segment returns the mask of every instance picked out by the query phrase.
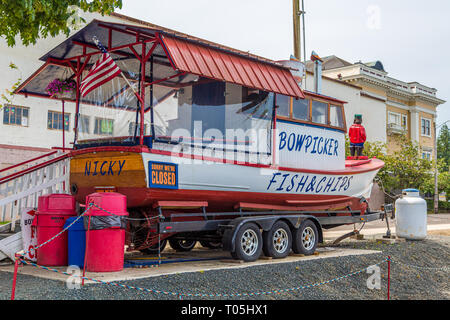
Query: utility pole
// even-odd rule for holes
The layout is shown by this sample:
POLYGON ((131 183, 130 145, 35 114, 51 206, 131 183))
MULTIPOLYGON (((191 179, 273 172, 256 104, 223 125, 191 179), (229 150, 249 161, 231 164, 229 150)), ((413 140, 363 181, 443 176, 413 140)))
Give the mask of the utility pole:
MULTIPOLYGON (((306 63, 306 43, 305 26, 305 13, 306 13, 304 9, 304 0, 302 0, 302 6, 301 10, 303 30, 303 49, 304 59, 304 63, 306 63)), ((305 74, 306 76, 306 71, 305 74)))
POLYGON ((300 26, 300 15, 302 14, 300 8, 300 0, 293 0, 293 25, 294 47, 294 54, 295 58, 301 61, 301 45, 300 26))

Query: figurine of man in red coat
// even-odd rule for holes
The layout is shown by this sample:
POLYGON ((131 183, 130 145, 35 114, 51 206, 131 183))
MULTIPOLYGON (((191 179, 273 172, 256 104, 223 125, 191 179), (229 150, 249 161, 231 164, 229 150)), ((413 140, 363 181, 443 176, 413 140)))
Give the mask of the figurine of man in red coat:
POLYGON ((360 114, 355 114, 354 124, 350 127, 349 131, 350 145, 350 150, 351 156, 354 160, 355 152, 357 156, 356 159, 357 159, 362 156, 362 153, 366 139, 366 134, 364 126, 362 126, 362 115, 360 114))

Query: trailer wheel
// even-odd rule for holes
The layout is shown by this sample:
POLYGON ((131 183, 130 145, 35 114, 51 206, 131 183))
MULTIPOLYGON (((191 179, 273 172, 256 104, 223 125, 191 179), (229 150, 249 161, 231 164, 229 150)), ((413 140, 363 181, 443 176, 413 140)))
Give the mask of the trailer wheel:
POLYGON ((248 222, 243 225, 238 231, 236 235, 234 252, 232 254, 233 258, 242 260, 246 262, 251 262, 256 260, 260 257, 262 250, 263 245, 261 233, 258 226, 254 223, 248 222))
POLYGON ((269 231, 265 231, 262 236, 263 240, 263 250, 265 255, 276 259, 285 258, 289 253, 291 249, 292 245, 292 234, 289 227, 285 222, 281 221, 277 221, 272 227, 269 231))
POLYGON ((179 252, 186 252, 190 251, 195 247, 196 243, 196 241, 195 240, 169 239, 169 243, 171 247, 175 250, 179 252))
POLYGON ((165 239, 160 242, 149 247, 144 249, 142 249, 138 250, 142 252, 145 254, 152 254, 150 255, 157 254, 165 249, 165 248, 167 244, 167 239, 165 239))
POLYGON ((200 241, 200 243, 203 247, 211 249, 218 249, 222 247, 222 242, 218 241, 200 241))
POLYGON ((299 228, 295 230, 293 234, 293 238, 294 238, 292 247, 293 251, 297 254, 312 255, 315 251, 319 241, 319 237, 316 225, 310 220, 304 220, 301 224, 299 228))

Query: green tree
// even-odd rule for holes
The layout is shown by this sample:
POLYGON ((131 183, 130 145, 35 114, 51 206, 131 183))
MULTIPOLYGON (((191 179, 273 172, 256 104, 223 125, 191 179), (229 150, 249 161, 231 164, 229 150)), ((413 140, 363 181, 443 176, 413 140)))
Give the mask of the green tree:
MULTIPOLYGON (((415 143, 410 140, 404 135, 401 135, 396 138, 399 150, 390 153, 386 144, 379 142, 365 142, 363 154, 371 158, 375 157, 385 162, 385 166, 377 173, 376 180, 388 195, 393 198, 400 193, 402 189, 414 187, 419 189, 423 192, 428 191, 430 182, 433 178, 432 161, 421 158, 420 147, 415 143)), ((346 146, 350 145, 347 138, 346 146)))
POLYGON ((446 166, 447 167, 445 171, 448 171, 450 166, 450 130, 446 123, 444 124, 441 129, 437 141, 437 158, 443 160, 446 166))
POLYGON ((381 159, 385 161, 385 167, 379 171, 378 175, 381 180, 386 191, 392 194, 399 194, 400 190, 406 188, 415 188, 422 189, 428 180, 433 178, 432 163, 430 160, 421 158, 420 147, 409 139, 404 135, 401 135, 397 138, 400 149, 393 153, 382 156, 381 159))
MULTIPOLYGON (((448 169, 448 167, 444 160, 445 159, 438 159, 437 167, 438 169, 438 193, 446 192, 447 196, 449 196, 450 194, 450 173, 448 169)), ((429 179, 428 179, 424 185, 423 189, 425 189, 423 191, 430 194, 434 194, 435 189, 434 180, 434 175, 429 179)))
POLYGON ((17 0, 13 1, 9 0, 0 0, 0 35, 6 39, 9 46, 14 46, 16 36, 20 36, 22 43, 26 46, 36 43, 37 39, 41 38, 45 38, 49 35, 53 37, 61 33, 69 35, 72 21, 79 20, 85 22, 78 14, 78 9, 88 12, 98 12, 102 14, 107 14, 112 12, 117 8, 122 8, 122 0, 17 0))

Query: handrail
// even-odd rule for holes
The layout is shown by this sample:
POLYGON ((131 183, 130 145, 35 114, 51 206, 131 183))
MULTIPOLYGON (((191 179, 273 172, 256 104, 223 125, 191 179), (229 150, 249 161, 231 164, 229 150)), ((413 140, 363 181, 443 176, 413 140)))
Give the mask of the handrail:
POLYGON ((51 164, 58 162, 67 158, 71 155, 67 153, 60 156, 34 166, 12 174, 2 178, 0 178, 0 185, 25 175, 32 172, 36 171, 51 164))
POLYGON ((59 151, 52 151, 52 152, 45 154, 29 160, 19 163, 3 169, 0 169, 0 173, 16 168, 27 164, 44 158, 48 157, 57 153, 59 151))

